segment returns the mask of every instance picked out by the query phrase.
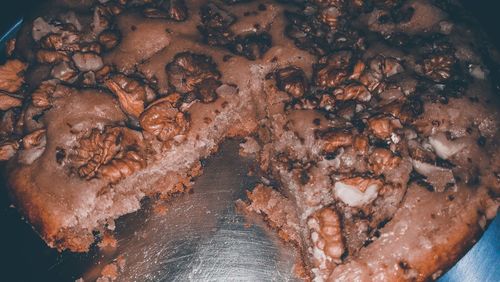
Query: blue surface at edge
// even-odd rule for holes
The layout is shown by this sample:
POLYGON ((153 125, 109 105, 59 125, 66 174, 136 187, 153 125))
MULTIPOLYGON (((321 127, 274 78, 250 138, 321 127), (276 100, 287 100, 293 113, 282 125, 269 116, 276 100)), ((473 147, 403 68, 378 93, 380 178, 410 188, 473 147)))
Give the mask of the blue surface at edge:
POLYGON ((480 239, 464 257, 449 271, 445 275, 438 280, 441 282, 453 282, 457 281, 478 282, 500 282, 500 276, 500 217, 497 216, 480 239))

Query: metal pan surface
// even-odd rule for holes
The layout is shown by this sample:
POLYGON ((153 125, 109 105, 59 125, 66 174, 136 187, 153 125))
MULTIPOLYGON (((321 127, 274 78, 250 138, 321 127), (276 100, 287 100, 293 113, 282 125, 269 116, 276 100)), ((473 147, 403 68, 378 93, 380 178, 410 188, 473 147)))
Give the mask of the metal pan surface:
MULTIPOLYGON (((193 187, 194 193, 180 196, 166 204, 167 211, 163 213, 153 212, 154 206, 146 201, 142 210, 119 219, 116 223, 116 237, 119 246, 111 251, 102 251, 95 247, 88 254, 60 253, 47 247, 38 236, 10 204, 5 186, 0 188, 0 220, 1 224, 0 241, 1 246, 0 259, 1 272, 0 281, 73 281, 79 278, 94 280, 98 277, 103 266, 118 259, 125 259, 126 266, 120 276, 119 281, 296 281, 291 270, 297 258, 293 249, 283 244, 260 218, 248 219, 237 212, 234 202, 245 196, 245 191, 258 181, 257 177, 247 175, 252 166, 252 162, 237 155, 238 142, 228 141, 221 146, 221 151, 206 161, 204 172, 193 187)), ((497 217, 490 225, 480 240, 455 266, 438 280, 443 282, 454 281, 500 281, 500 218, 497 217)), ((1 45, 16 32, 23 20, 19 20, 0 40, 1 45)), ((4 186, 5 181, 0 178, 0 185, 4 186)))

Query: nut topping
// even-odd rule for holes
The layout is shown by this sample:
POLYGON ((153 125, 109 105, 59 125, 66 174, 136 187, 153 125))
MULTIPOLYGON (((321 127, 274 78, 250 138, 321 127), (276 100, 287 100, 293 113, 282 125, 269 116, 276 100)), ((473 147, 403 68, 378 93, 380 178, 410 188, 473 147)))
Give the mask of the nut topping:
POLYGON ((203 103, 209 103, 213 102, 217 99, 217 95, 216 91, 222 83, 219 81, 213 78, 209 78, 204 80, 196 86, 198 97, 203 103))
POLYGON ((369 161, 371 169, 374 173, 378 175, 397 166, 400 163, 401 159, 400 157, 394 156, 390 150, 382 148, 375 148, 369 157, 369 161))
POLYGON ((389 138, 396 127, 395 121, 392 119, 388 117, 374 117, 369 120, 369 126, 372 131, 376 137, 383 139, 389 138))
POLYGON ((243 56, 250 60, 254 60, 262 57, 262 55, 270 49, 272 44, 272 38, 270 34, 266 32, 246 32, 242 34, 235 34, 230 30, 230 26, 236 22, 236 17, 214 3, 208 3, 200 8, 200 14, 202 25, 198 26, 198 29, 203 37, 204 41, 208 44, 214 46, 219 46, 227 49, 237 55, 243 56))
POLYGON ((23 149, 27 149, 26 150, 37 147, 45 143, 45 136, 46 130, 44 129, 39 129, 27 135, 22 139, 23 149))
POLYGON ((55 78, 65 82, 72 83, 76 81, 78 73, 69 62, 63 61, 52 68, 51 75, 55 78))
POLYGON ((319 13, 319 20, 330 27, 330 28, 335 29, 338 27, 339 23, 339 18, 341 14, 340 10, 336 7, 327 7, 329 8, 322 9, 319 13))
POLYGON ((219 29, 226 28, 233 24, 236 20, 236 17, 225 10, 221 8, 215 4, 211 2, 208 3, 200 8, 200 14, 202 22, 206 28, 219 29))
POLYGON ((390 57, 386 57, 384 61, 383 70, 385 77, 390 77, 394 75, 398 74, 404 71, 404 69, 403 67, 397 59, 390 57))
POLYGON ((266 32, 262 32, 260 33, 251 33, 244 35, 240 35, 235 38, 229 49, 234 53, 238 55, 243 56, 250 60, 255 60, 260 58, 271 48, 272 44, 272 38, 270 34, 266 32))
POLYGON ((12 97, 6 94, 0 93, 0 110, 5 111, 12 108, 16 107, 20 107, 22 104, 22 100, 14 97, 12 97))
POLYGON ((180 22, 186 20, 188 16, 188 10, 184 0, 169 0, 167 1, 157 1, 160 3, 153 3, 155 7, 148 6, 144 8, 142 12, 145 17, 150 18, 156 18, 169 19, 180 22))
POLYGON ((327 207, 315 212, 307 221, 307 225, 309 229, 310 237, 312 245, 312 250, 314 268, 316 268, 321 276, 328 276, 328 270, 333 268, 336 264, 340 264, 342 255, 344 253, 345 249, 342 237, 341 221, 337 212, 331 208, 327 207))
POLYGON ((316 71, 315 76, 315 81, 317 86, 324 87, 336 87, 340 85, 349 75, 349 68, 351 63, 353 54, 349 51, 340 51, 320 60, 321 67, 316 71))
MULTIPOLYGON (((139 132, 123 127, 107 127, 102 131, 95 128, 91 130, 89 135, 80 139, 78 145, 74 150, 69 157, 71 168, 75 169, 79 176, 86 179, 91 179, 97 176, 102 171, 101 167, 110 164, 113 166, 112 160, 117 160, 131 157, 129 151, 138 153, 143 145, 142 137, 139 132)), ((107 175, 111 175, 112 168, 107 168, 107 175)), ((128 170, 127 173, 131 174, 134 170, 128 170)), ((120 178, 125 175, 120 174, 120 178)), ((119 171, 125 172, 123 169, 119 171)), ((118 178, 112 177, 116 180, 118 178)), ((134 166, 128 166, 133 168, 134 166)))
POLYGON ((369 142, 368 138, 360 135, 361 136, 356 136, 354 139, 353 146, 357 153, 362 155, 368 152, 369 142))
POLYGON ((140 156, 137 152, 133 151, 127 151, 124 156, 120 158, 116 158, 110 161, 109 164, 103 165, 101 169, 100 175, 111 183, 114 184, 125 178, 135 172, 147 166, 144 158, 140 156))
POLYGON ((16 45, 16 38, 10 38, 5 44, 5 53, 6 57, 9 57, 13 55, 16 45))
POLYGON ((342 7, 343 3, 344 5, 344 0, 313 0, 312 2, 316 4, 321 7, 327 7, 331 6, 338 7, 342 7))
POLYGON ((21 73, 26 70, 27 66, 26 64, 16 59, 12 60, 8 60, 5 64, 0 66, 0 90, 12 93, 17 92, 20 88, 23 83, 24 83, 24 79, 21 73))
POLYGON ((44 64, 57 64, 63 61, 68 61, 70 60, 68 56, 67 56, 65 52, 59 51, 41 49, 36 52, 36 58, 37 62, 44 64))
POLYGON ((84 53, 80 52, 76 52, 72 57, 73 60, 76 66, 79 70, 83 72, 90 71, 96 71, 102 68, 104 64, 100 56, 92 52, 86 52, 84 53))
POLYGON ((215 101, 217 97, 216 90, 222 83, 219 80, 220 74, 215 65, 210 57, 204 55, 196 54, 189 52, 184 52, 176 55, 171 63, 168 64, 166 68, 170 84, 174 87, 176 91, 182 94, 185 94, 185 97, 195 96, 205 103, 209 103, 215 101))
POLYGON ((99 43, 107 50, 111 50, 112 49, 118 45, 120 38, 120 34, 116 31, 106 30, 99 34, 98 39, 99 43))
POLYGON ((367 102, 372 98, 371 94, 365 86, 361 84, 356 83, 352 83, 343 88, 339 88, 335 89, 333 93, 336 99, 343 101, 346 100, 357 100, 361 102, 367 102))
POLYGON ((110 79, 106 80, 105 83, 109 90, 117 96, 119 101, 120 105, 124 112, 135 118, 139 118, 139 117, 144 110, 144 102, 146 99, 146 91, 144 86, 137 81, 133 79, 120 74, 114 76, 110 79))
POLYGON ((276 80, 279 90, 287 92, 291 96, 295 98, 301 98, 305 93, 308 89, 308 84, 307 79, 304 72, 299 68, 292 66, 280 69, 276 73, 276 80))
POLYGON ((32 94, 31 99, 33 106, 40 108, 48 108, 50 105, 49 99, 54 92, 56 87, 53 82, 47 81, 43 81, 40 85, 32 94))
POLYGON ((338 131, 331 131, 333 132, 328 132, 321 137, 324 141, 323 151, 328 154, 328 153, 332 153, 336 151, 338 149, 342 147, 350 146, 353 142, 353 138, 352 134, 346 132, 338 131))
POLYGON ((175 136, 184 134, 189 129, 189 121, 186 115, 173 106, 170 100, 169 96, 156 101, 149 106, 140 117, 140 124, 144 131, 158 138, 159 140, 164 142, 172 140, 175 136))
POLYGON ((370 68, 366 70, 360 77, 360 82, 367 87, 370 92, 374 92, 379 93, 383 92, 385 88, 385 84, 384 79, 391 77, 404 71, 404 69, 398 59, 391 57, 385 57, 380 55, 373 58, 370 62, 370 68))
POLYGON ((349 178, 338 181, 335 182, 334 188, 335 196, 343 202, 348 205, 352 207, 359 207, 369 203, 373 201, 378 195, 378 191, 383 184, 380 180, 369 178, 355 177, 353 178, 349 178))
POLYGON ((1 142, 0 145, 0 161, 4 161, 8 160, 14 156, 19 148, 19 145, 17 141, 9 140, 1 142))
POLYGON ((145 17, 155 19, 168 19, 169 17, 168 13, 165 11, 157 8, 147 7, 145 8, 144 8, 142 12, 145 17))
POLYGON ((70 32, 66 31, 61 33, 53 33, 49 34, 41 39, 40 42, 42 48, 47 49, 59 51, 68 51, 72 52, 81 49, 78 43, 80 38, 75 32, 70 32))
POLYGON ((365 69, 366 66, 364 62, 360 61, 359 61, 354 65, 353 70, 353 71, 349 79, 354 80, 358 80, 362 74, 365 69))
POLYGON ((168 12, 169 18, 175 21, 183 21, 187 19, 188 15, 188 10, 184 0, 170 0, 168 1, 167 2, 169 7, 168 12))
POLYGON ((426 76, 436 82, 443 82, 447 80, 451 77, 451 73, 454 62, 455 62, 453 56, 441 55, 437 55, 431 57, 424 60, 423 65, 423 71, 426 76))
POLYGON ((198 26, 199 30, 207 44, 214 46, 229 46, 234 39, 234 34, 229 30, 229 26, 233 24, 236 20, 236 17, 217 5, 213 3, 209 2, 208 4, 204 5, 200 8, 200 14, 202 25, 198 26))

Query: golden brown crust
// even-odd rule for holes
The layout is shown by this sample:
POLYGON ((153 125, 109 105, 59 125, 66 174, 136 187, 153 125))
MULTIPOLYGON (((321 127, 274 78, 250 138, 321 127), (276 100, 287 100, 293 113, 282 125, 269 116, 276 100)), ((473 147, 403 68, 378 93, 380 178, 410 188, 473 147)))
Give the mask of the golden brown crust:
POLYGON ((37 193, 38 189, 29 179, 26 175, 27 172, 22 168, 17 168, 9 172, 9 187, 17 187, 14 198, 16 206, 21 210, 28 220, 49 246, 56 248, 61 251, 66 249, 70 249, 76 252, 85 252, 89 250, 89 246, 94 240, 91 230, 85 230, 61 228, 62 224, 59 217, 52 215, 50 206, 47 206, 47 200, 42 193, 37 193))

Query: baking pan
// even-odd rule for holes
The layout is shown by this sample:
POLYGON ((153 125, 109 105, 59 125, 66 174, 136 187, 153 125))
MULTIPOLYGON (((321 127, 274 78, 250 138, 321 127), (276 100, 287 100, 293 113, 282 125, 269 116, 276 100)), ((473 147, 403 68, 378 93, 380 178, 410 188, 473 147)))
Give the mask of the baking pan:
MULTIPOLYGON (((153 203, 144 200, 142 210, 122 217, 116 221, 116 237, 118 244, 116 249, 105 251, 95 246, 87 254, 61 253, 47 247, 30 226, 10 203, 3 179, 0 179, 0 220, 1 226, 0 239, 1 249, 0 256, 0 281, 73 281, 82 277, 86 280, 94 280, 98 277, 102 267, 111 262, 124 259, 125 267, 119 281, 295 281, 292 268, 297 259, 293 249, 283 244, 260 218, 245 218, 235 209, 234 201, 245 196, 245 190, 250 188, 260 179, 247 173, 254 167, 251 160, 241 158, 237 155, 238 141, 226 141, 219 152, 205 161, 204 174, 198 178, 191 194, 180 195, 173 200, 164 204, 164 212, 158 212, 153 203)), ((500 218, 497 217, 490 225, 480 240, 454 267, 441 277, 438 281, 500 281, 500 218)), ((1 45, 17 31, 23 20, 19 20, 0 39, 1 45)))

